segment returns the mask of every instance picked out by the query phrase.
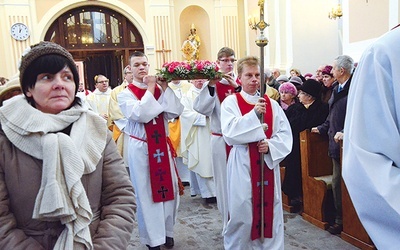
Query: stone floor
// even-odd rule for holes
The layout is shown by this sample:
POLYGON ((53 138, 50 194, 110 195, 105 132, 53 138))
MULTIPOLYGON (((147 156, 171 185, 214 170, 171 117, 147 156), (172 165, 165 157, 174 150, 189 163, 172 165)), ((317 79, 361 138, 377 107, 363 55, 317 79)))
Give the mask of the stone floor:
MULTIPOLYGON (((190 192, 187 186, 185 192, 181 199, 177 221, 175 227, 175 250, 208 250, 212 249, 219 250, 223 250, 223 238, 221 234, 222 228, 222 222, 216 204, 206 204, 202 198, 198 197, 190 197, 190 192)), ((285 250, 304 250, 311 249, 316 250, 320 249, 327 250, 348 250, 359 249, 343 241, 340 237, 331 235, 326 231, 320 229, 302 219, 300 215, 292 213, 284 213, 285 233, 285 250)), ((141 244, 138 237, 138 229, 135 227, 128 250, 144 250, 148 248, 141 244)))

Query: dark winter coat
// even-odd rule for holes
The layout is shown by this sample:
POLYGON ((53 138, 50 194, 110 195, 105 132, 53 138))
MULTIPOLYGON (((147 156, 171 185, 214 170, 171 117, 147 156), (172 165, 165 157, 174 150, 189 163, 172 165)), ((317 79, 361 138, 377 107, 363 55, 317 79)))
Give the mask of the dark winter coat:
POLYGON ((351 82, 352 77, 350 77, 343 89, 338 94, 338 89, 339 85, 335 86, 331 98, 328 103, 329 103, 329 113, 328 117, 325 122, 317 127, 321 135, 322 134, 327 134, 329 138, 329 143, 328 154, 331 158, 340 159, 340 144, 335 142, 334 137, 337 132, 343 131, 345 118, 346 114, 347 101, 348 93, 351 82))
POLYGON ((285 173, 285 177, 282 185, 282 189, 285 194, 289 196, 290 199, 300 196, 302 187, 301 182, 301 168, 300 145, 300 132, 306 129, 310 129, 324 122, 328 115, 329 109, 327 104, 322 102, 318 99, 307 109, 302 103, 296 103, 288 107, 288 108, 285 112, 291 126, 293 138, 293 144, 291 153, 284 159, 285 173))

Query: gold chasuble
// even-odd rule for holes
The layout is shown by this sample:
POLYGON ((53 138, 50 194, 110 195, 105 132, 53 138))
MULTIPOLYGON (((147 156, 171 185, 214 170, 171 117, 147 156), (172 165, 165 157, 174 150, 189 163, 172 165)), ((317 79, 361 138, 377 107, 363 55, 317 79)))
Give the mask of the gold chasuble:
MULTIPOLYGON (((261 237, 261 212, 263 212, 265 220, 264 223, 264 238, 272 238, 273 218, 274 190, 274 171, 269 168, 265 163, 264 166, 264 182, 262 185, 264 185, 264 211, 261 211, 261 172, 260 162, 265 159, 260 159, 261 154, 258 151, 257 142, 248 143, 249 147, 250 166, 252 189, 253 217, 251 233, 251 239, 254 240, 261 237)), ((264 96, 266 103, 266 112, 264 116, 264 121, 267 125, 267 129, 265 132, 267 138, 271 138, 273 127, 273 116, 271 102, 267 95, 264 96)), ((246 102, 240 93, 236 93, 239 108, 240 108, 242 115, 246 114, 252 111, 256 105, 246 102)))

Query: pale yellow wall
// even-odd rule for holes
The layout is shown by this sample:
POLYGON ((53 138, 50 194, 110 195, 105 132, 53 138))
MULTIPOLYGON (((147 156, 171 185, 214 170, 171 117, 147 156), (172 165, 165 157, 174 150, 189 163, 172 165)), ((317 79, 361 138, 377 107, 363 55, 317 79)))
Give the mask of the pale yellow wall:
POLYGON ((0 40, 1 38, 0 47, 0 54, 3 61, 0 68, 0 75, 5 77, 10 78, 18 73, 17 68, 18 63, 20 57, 22 53, 34 40, 34 24, 31 17, 32 17, 31 7, 32 1, 26 0, 2 0, 0 3, 0 12, 3 12, 2 18, 0 24, 0 40), (12 38, 10 34, 10 29, 12 25, 17 22, 21 22, 26 24, 30 30, 31 36, 27 40, 23 41, 17 41, 12 38))
MULTIPOLYGON (((173 2, 175 17, 176 29, 179 34, 177 38, 179 42, 174 50, 179 51, 181 46, 189 31, 190 27, 188 24, 195 23, 196 27, 198 27, 198 34, 202 37, 206 37, 207 41, 203 46, 204 50, 200 54, 201 59, 216 60, 216 55, 219 49, 224 46, 230 47, 240 54, 240 45, 239 28, 238 12, 244 10, 238 10, 237 0, 222 0, 218 1, 206 0, 189 1, 185 0, 174 0, 173 2), (206 13, 200 13, 202 9, 206 13)), ((182 58, 178 54, 179 59, 182 58)))
POLYGON ((380 36, 389 30, 389 19, 387 18, 389 15, 389 0, 369 1, 368 2, 359 0, 357 1, 349 1, 349 43, 357 42, 370 39, 375 38, 380 36))
POLYGON ((37 0, 35 1, 36 7, 36 18, 39 23, 44 16, 45 16, 49 9, 53 8, 56 5, 61 2, 63 1, 61 0, 37 0))
POLYGON ((335 5, 335 1, 315 1, 293 0, 291 14, 293 35, 292 33, 293 49, 293 61, 292 65, 286 65, 290 68, 299 68, 302 74, 309 73, 315 74, 316 69, 321 65, 326 64, 332 64, 333 60, 340 54, 339 41, 339 37, 341 36, 339 27, 341 19, 332 20, 328 18, 328 13, 333 5, 335 5))
MULTIPOLYGON (((166 48, 171 50, 168 60, 182 60, 180 48, 189 31, 190 23, 195 23, 202 41, 201 59, 215 60, 217 52, 222 46, 229 46, 236 50, 238 58, 247 55, 260 55, 259 47, 255 44, 256 32, 248 28, 247 19, 249 15, 259 13, 257 0, 94 0, 0 0, 0 14, 2 18, 0 25, 0 57, 5 61, 0 68, 0 76, 5 76, 9 78, 17 72, 17 65, 20 57, 25 48, 42 40, 49 26, 61 15, 70 9, 89 4, 104 6, 119 12, 137 27, 143 38, 146 53, 152 65, 157 66, 161 61, 160 54, 155 51, 162 47, 161 42, 165 36, 166 48), (25 41, 16 41, 10 37, 10 26, 16 22, 25 22, 31 30, 31 37, 25 41)), ((266 4, 265 19, 271 26, 265 30, 269 43, 265 49, 267 66, 278 67, 284 71, 292 67, 299 67, 303 73, 313 71, 322 63, 328 63, 341 51, 357 58, 368 45, 377 37, 400 21, 400 0, 389 0, 369 1, 361 0, 343 1, 343 17, 339 20, 328 20, 327 13, 339 0, 267 0, 266 4)))
MULTIPOLYGON (((141 34, 145 44, 152 44, 149 40, 149 34, 151 34, 152 27, 147 25, 146 20, 143 19, 146 9, 144 6, 144 0, 137 0, 133 1, 125 0, 121 1, 117 0, 101 0, 93 1, 71 0, 0 0, 0 13, 4 13, 4 21, 0 22, 0 36, 2 40, 0 42, 0 56, 3 58, 8 58, 8 63, 0 68, 0 76, 5 76, 9 78, 18 72, 18 63, 23 51, 31 45, 43 40, 47 30, 54 21, 61 15, 67 11, 74 8, 87 5, 87 4, 104 6, 119 12, 128 18, 138 29, 141 34), (17 41, 11 38, 10 33, 10 26, 16 22, 22 22, 28 25, 31 35, 26 41, 17 41), (139 8, 138 12, 132 8, 139 8)), ((154 63, 154 55, 149 55, 149 60, 154 63)))

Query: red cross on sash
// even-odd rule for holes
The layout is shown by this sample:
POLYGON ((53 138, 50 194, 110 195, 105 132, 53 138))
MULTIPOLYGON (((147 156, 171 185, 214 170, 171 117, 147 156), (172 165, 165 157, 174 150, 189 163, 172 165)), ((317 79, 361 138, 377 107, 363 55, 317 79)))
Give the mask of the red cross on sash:
POLYGON ((235 88, 228 84, 222 84, 221 82, 217 82, 215 86, 216 87, 216 91, 218 98, 220 101, 221 104, 223 101, 227 96, 235 93, 235 88))
MULTIPOLYGON (((261 237, 261 186, 264 185, 264 211, 263 211, 265 220, 264 223, 264 238, 272 238, 273 218, 274 192, 274 171, 269 168, 265 163, 264 166, 264 183, 261 185, 261 178, 260 158, 261 154, 258 152, 257 141, 252 143, 249 143, 250 165, 252 189, 253 216, 251 234, 251 239, 254 240, 261 237)), ((273 116, 271 102, 267 95, 264 96, 266 103, 266 112, 264 115, 264 122, 268 125, 268 129, 265 132, 267 138, 271 138, 273 127, 273 116)), ((255 104, 251 104, 244 100, 241 94, 237 92, 236 96, 238 101, 238 105, 241 111, 242 115, 246 114, 254 109, 255 104)))
MULTIPOLYGON (((153 199, 154 202, 164 202, 174 199, 173 185, 169 157, 167 142, 167 138, 165 130, 164 119, 163 112, 152 120, 144 125, 147 139, 150 175, 150 179, 153 199)), ((130 83, 128 87, 135 96, 140 100, 144 95, 147 89, 142 89, 130 83)), ((161 95, 160 89, 156 86, 154 96, 157 100, 161 95)))

